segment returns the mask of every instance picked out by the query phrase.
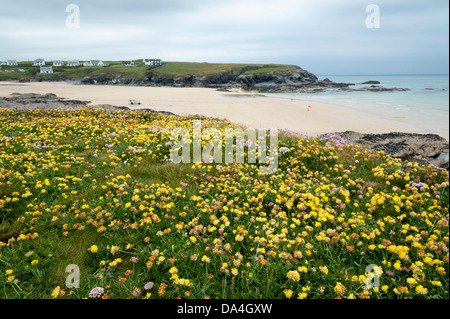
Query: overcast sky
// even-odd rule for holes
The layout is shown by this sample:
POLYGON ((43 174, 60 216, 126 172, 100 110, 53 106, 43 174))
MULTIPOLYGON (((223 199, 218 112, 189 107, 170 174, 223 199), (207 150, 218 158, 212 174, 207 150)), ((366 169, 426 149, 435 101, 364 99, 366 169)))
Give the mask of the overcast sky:
POLYGON ((119 60, 149 58, 159 58, 168 61, 296 64, 318 75, 361 74, 448 74, 449 64, 449 0, 166 0, 162 1, 146 0, 117 1, 113 0, 22 0, 2 1, 0 7, 0 60, 13 59, 21 61, 42 58, 47 60, 58 59, 88 59, 119 60), (368 4, 376 4, 380 10, 380 28, 367 28, 366 21, 370 14, 365 11, 368 4), (65 12, 68 4, 76 4, 80 11, 79 28, 72 28, 65 22, 74 12, 65 12))

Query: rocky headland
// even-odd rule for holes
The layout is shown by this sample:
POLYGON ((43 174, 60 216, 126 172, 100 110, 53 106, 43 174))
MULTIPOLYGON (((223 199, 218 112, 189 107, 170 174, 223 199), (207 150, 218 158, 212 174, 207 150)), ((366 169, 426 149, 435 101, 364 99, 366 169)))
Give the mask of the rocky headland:
POLYGON ((263 93, 316 93, 328 91, 343 91, 347 92, 358 91, 384 92, 389 91, 407 91, 410 89, 404 88, 386 88, 379 85, 380 83, 376 81, 368 81, 362 84, 367 85, 359 88, 354 88, 355 83, 340 83, 334 82, 328 79, 319 80, 317 76, 297 66, 292 66, 291 70, 264 72, 256 72, 252 73, 252 67, 241 68, 239 72, 231 71, 214 74, 200 75, 179 75, 171 76, 166 74, 162 75, 154 71, 149 71, 146 75, 146 79, 136 79, 103 75, 86 77, 80 80, 80 84, 111 85, 159 86, 180 87, 198 87, 215 88, 220 90, 241 89, 248 91, 255 91, 263 93))

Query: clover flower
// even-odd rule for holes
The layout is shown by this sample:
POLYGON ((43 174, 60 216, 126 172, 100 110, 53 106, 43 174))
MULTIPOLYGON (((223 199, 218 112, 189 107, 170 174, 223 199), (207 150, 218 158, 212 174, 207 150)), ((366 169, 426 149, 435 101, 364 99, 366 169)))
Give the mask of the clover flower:
POLYGON ((100 287, 96 287, 92 289, 89 294, 89 298, 98 299, 96 298, 101 298, 104 293, 104 288, 100 287))
POLYGON ((346 290, 345 286, 342 283, 338 282, 334 288, 335 293, 340 296, 343 296, 346 290))
POLYGON ((287 278, 296 282, 298 282, 300 279, 300 273, 299 275, 298 271, 289 271, 287 274, 287 278))
POLYGON ((151 290, 153 288, 154 284, 153 282, 148 282, 144 285, 144 289, 147 290, 151 290))

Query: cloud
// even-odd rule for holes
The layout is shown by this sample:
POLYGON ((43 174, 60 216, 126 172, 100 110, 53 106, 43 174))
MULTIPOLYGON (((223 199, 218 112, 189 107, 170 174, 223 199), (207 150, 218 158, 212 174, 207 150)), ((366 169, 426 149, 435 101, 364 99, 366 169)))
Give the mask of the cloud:
POLYGON ((99 58, 107 60, 134 59, 146 57, 160 57, 166 60, 210 62, 282 63, 299 65, 313 72, 322 73, 377 73, 401 73, 413 69, 418 73, 434 73, 448 66, 448 3, 440 0, 419 1, 389 0, 377 0, 381 12, 381 29, 369 29, 365 26, 367 1, 359 0, 350 1, 320 0, 315 1, 295 0, 188 0, 174 0, 156 1, 130 0, 126 2, 115 0, 73 0, 80 9, 80 29, 68 29, 64 23, 68 15, 65 11, 67 3, 55 0, 40 2, 29 0, 18 0, 3 4, 0 13, 0 59, 32 60, 39 56, 48 59, 82 59, 99 58))

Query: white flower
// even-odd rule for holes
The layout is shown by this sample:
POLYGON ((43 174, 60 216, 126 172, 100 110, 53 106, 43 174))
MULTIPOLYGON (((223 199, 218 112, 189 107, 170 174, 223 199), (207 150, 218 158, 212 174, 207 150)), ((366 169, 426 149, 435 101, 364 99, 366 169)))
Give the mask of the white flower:
POLYGON ((104 293, 104 288, 100 287, 96 287, 92 289, 89 294, 89 298, 100 298, 104 293))
POLYGON ((285 147, 281 147, 279 150, 280 153, 283 154, 287 153, 291 151, 289 148, 285 147))
POLYGON ((154 284, 153 282, 149 282, 145 284, 144 287, 145 290, 149 290, 153 288, 154 284))

